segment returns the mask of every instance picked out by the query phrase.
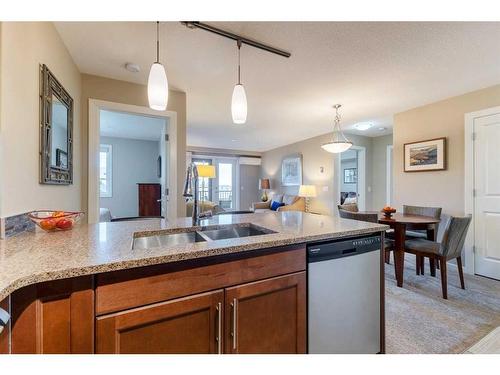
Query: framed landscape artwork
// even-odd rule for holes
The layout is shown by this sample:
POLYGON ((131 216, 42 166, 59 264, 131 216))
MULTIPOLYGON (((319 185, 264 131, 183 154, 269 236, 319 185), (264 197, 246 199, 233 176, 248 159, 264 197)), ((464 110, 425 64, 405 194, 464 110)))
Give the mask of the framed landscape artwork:
POLYGON ((446 137, 404 144, 404 172, 416 172, 429 171, 446 170, 446 137))
POLYGON ((282 186, 298 186, 302 184, 302 155, 297 155, 295 156, 291 156, 283 159, 282 164, 282 186))

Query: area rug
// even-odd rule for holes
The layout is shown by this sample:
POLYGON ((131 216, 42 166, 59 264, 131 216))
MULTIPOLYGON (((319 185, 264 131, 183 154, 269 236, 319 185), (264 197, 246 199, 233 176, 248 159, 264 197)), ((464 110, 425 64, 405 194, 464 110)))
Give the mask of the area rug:
POLYGON ((386 352, 390 354, 405 353, 411 354, 426 353, 432 354, 443 353, 463 353, 495 329, 500 326, 500 282, 495 280, 477 276, 465 275, 465 290, 461 290, 456 267, 448 267, 448 300, 442 299, 439 272, 435 278, 429 275, 428 261, 426 261, 426 275, 418 277, 415 273, 414 257, 409 257, 405 263, 404 280, 404 288, 398 288, 395 281, 393 264, 386 266, 386 352))

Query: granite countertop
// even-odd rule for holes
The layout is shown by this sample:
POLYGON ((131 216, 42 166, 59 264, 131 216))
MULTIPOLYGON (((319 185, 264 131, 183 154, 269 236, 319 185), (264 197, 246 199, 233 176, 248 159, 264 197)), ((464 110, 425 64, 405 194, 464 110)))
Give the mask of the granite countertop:
POLYGON ((153 232, 178 232, 184 228, 197 229, 191 226, 191 218, 181 218, 174 221, 155 219, 136 221, 77 225, 72 231, 47 233, 40 230, 25 233, 0 241, 0 301, 21 287, 40 282, 143 266, 186 260, 292 244, 379 232, 390 228, 385 225, 342 219, 334 217, 289 211, 252 214, 230 215, 219 215, 201 222, 201 226, 213 226, 250 223, 278 232, 265 235, 196 243, 147 249, 132 249, 133 238, 153 232))

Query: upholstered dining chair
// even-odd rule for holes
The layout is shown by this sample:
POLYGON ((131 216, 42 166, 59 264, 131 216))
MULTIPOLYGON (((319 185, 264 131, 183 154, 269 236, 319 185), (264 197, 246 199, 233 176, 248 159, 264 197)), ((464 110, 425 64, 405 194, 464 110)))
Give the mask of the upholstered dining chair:
POLYGON ((348 204, 344 204, 340 205, 337 206, 339 211, 342 210, 352 212, 359 212, 359 209, 357 203, 352 203, 348 204))
MULTIPOLYGON (((462 217, 451 217, 450 219, 446 228, 441 242, 436 242, 421 238, 412 239, 405 241, 405 252, 413 253, 419 257, 432 259, 439 262, 440 267, 442 290, 443 299, 447 299, 447 260, 456 259, 457 263, 460 281, 462 289, 465 289, 461 254, 467 233, 471 220, 472 216, 462 217)), ((431 264, 431 273, 435 272, 435 268, 431 264)))
MULTIPOLYGON (((424 216, 432 217, 436 219, 441 219, 442 207, 427 207, 419 206, 403 205, 403 214, 413 215, 424 216)), ((410 230, 412 231, 407 231, 406 236, 407 239, 418 238, 427 238, 426 230, 410 230)), ((436 235, 437 233, 438 225, 436 225, 436 235)))

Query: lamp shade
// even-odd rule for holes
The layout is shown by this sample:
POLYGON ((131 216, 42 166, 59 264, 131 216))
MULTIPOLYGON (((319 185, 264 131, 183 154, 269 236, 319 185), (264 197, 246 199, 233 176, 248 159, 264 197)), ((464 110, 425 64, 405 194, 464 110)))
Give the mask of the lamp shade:
POLYGON ((262 190, 266 189, 270 189, 270 180, 267 178, 263 178, 265 179, 259 179, 259 188, 262 190))
POLYGON ((307 198, 312 197, 316 197, 317 196, 316 187, 313 185, 301 185, 299 189, 299 191, 298 195, 301 197, 305 197, 307 198))
POLYGON ((152 64, 148 80, 148 100, 150 108, 155 110, 162 111, 166 109, 168 101, 168 82, 165 70, 163 65, 157 62, 152 64))
POLYGON ((352 147, 352 142, 344 141, 346 142, 332 142, 324 144, 321 147, 326 151, 332 153, 341 153, 348 150, 348 149, 352 147))
POLYGON ((247 100, 245 90, 242 84, 236 84, 233 91, 231 109, 233 122, 236 124, 245 124, 247 117, 247 100))
POLYGON ((198 165, 196 166, 198 173, 198 177, 213 178, 217 177, 216 176, 215 166, 211 165, 198 165))

